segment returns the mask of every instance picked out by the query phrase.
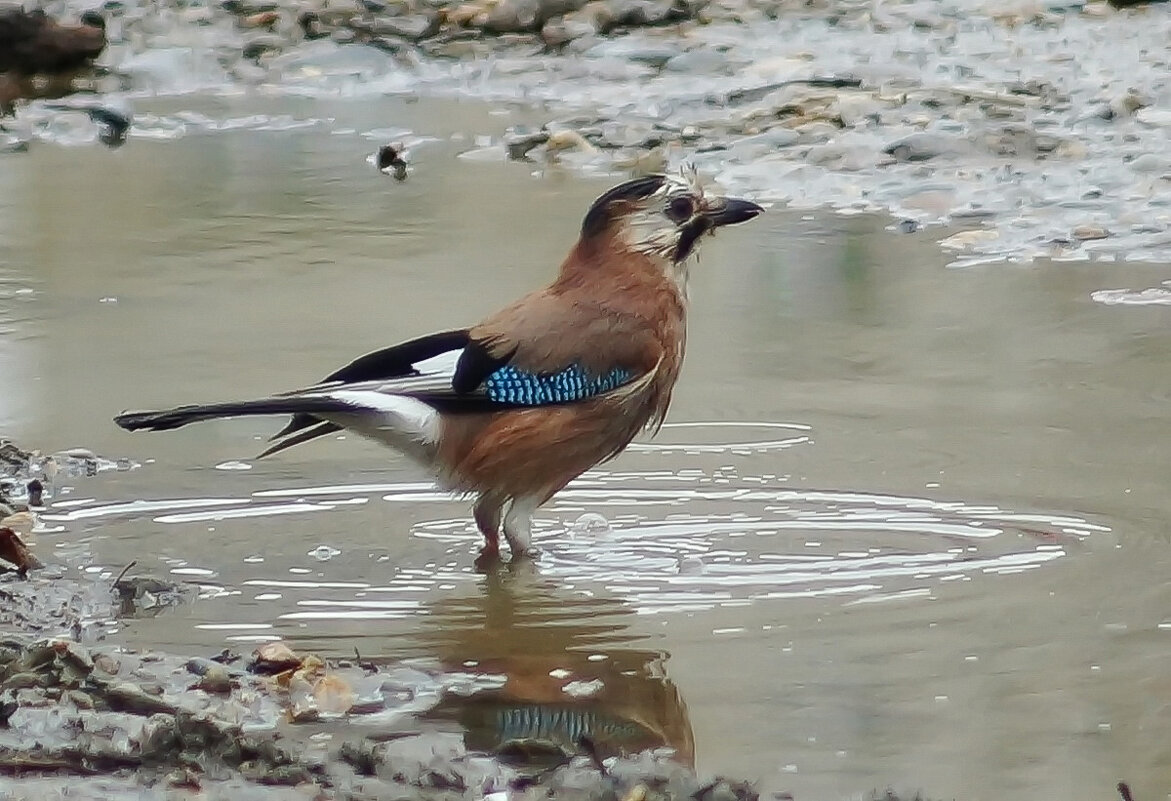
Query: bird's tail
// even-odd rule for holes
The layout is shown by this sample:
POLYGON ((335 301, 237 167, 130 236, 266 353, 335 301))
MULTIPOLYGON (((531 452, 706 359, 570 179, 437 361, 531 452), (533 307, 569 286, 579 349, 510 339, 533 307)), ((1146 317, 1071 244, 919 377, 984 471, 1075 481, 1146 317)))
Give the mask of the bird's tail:
POLYGON ((346 428, 402 451, 426 464, 433 462, 439 437, 438 410, 419 400, 408 396, 384 393, 373 390, 338 388, 284 396, 274 396, 253 400, 201 405, 187 405, 166 410, 122 412, 113 419, 116 424, 129 431, 147 430, 164 431, 203 421, 243 416, 292 415, 290 423, 272 438, 278 442, 262 453, 262 457, 346 428))
POLYGON ((294 414, 307 414, 312 415, 353 411, 353 407, 326 396, 310 397, 273 397, 255 400, 202 405, 187 405, 159 411, 130 411, 121 413, 113 419, 116 424, 129 431, 146 430, 161 431, 174 429, 193 423, 216 419, 243 416, 294 414))

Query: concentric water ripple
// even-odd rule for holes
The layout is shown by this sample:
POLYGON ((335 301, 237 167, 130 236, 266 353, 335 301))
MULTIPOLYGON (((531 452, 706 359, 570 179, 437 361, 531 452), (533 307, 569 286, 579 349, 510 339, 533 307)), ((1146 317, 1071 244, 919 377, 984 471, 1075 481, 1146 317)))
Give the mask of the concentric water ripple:
MULTIPOLYGON (((562 493, 550 513, 561 520, 541 520, 535 539, 542 548, 541 573, 575 584, 599 584, 645 613, 700 610, 784 598, 847 595, 862 601, 905 596, 909 589, 928 597, 942 582, 967 581, 981 573, 1017 573, 1034 569, 1066 555, 1069 545, 1106 528, 1072 515, 1018 513, 995 506, 849 491, 792 489, 759 477, 709 477, 687 489, 652 474, 614 474, 583 480, 562 493), (605 523, 595 510, 631 507, 631 513, 610 514, 605 523), (588 509, 575 521, 572 513, 588 509)), ((450 520, 418 525, 416 535, 456 541, 474 534, 450 520)))
MULTIPOLYGON (((982 574, 1009 574, 1034 570, 1065 556, 1072 544, 1110 529, 1071 514, 1015 511, 990 504, 835 489, 789 487, 784 475, 741 475, 734 463, 719 468, 679 467, 680 455, 769 451, 809 442, 808 428, 797 424, 691 424, 670 425, 659 445, 640 445, 638 450, 676 454, 671 466, 653 470, 588 472, 557 496, 535 521, 539 573, 571 590, 618 599, 641 613, 683 612, 818 596, 843 596, 846 604, 931 596, 950 581, 969 581, 982 574)), ((246 497, 143 500, 102 505, 82 499, 57 505, 43 520, 57 523, 147 517, 157 524, 183 526, 301 514, 347 514, 344 507, 384 503, 423 506, 410 535, 434 543, 444 553, 419 566, 388 563, 376 582, 355 580, 355 559, 382 559, 376 553, 347 553, 346 535, 337 531, 337 517, 325 526, 308 519, 296 525, 321 529, 329 544, 307 551, 305 566, 277 573, 259 556, 249 559, 243 586, 223 589, 252 594, 257 601, 273 605, 271 620, 304 621, 391 619, 424 614, 429 597, 475 579, 471 560, 481 544, 464 501, 425 481, 262 488, 246 497)), ((201 582, 216 583, 215 566, 176 562, 171 572, 201 570, 201 582)), ((254 631, 233 638, 266 639, 273 633, 254 631)))

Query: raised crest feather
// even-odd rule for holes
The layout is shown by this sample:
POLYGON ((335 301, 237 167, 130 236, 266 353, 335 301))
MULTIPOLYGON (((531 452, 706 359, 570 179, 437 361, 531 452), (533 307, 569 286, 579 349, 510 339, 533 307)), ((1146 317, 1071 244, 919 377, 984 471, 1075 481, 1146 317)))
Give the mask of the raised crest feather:
POLYGON ((612 217, 612 205, 616 202, 641 200, 659 191, 669 179, 666 175, 656 174, 630 180, 618 185, 599 196, 591 206, 583 220, 581 234, 582 238, 588 238, 604 231, 612 217))

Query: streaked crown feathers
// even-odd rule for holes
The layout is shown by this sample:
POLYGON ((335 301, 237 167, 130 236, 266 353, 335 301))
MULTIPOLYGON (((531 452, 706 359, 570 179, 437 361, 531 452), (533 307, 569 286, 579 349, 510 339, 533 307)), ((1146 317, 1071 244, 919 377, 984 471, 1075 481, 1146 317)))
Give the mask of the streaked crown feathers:
POLYGON ((618 237, 630 250, 663 259, 673 265, 684 261, 692 254, 699 239, 714 228, 704 215, 719 210, 726 201, 722 196, 708 191, 700 174, 692 165, 686 165, 678 173, 649 175, 620 184, 600 196, 591 207, 583 222, 582 231, 583 239, 609 231, 618 237))

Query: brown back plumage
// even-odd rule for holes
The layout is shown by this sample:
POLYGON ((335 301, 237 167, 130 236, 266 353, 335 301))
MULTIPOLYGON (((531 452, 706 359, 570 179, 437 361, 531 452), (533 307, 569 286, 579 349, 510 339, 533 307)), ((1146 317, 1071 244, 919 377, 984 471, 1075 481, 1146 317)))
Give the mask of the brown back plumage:
POLYGON ((527 295, 471 329, 470 337, 498 356, 513 353, 510 363, 529 372, 555 372, 574 362, 596 375, 619 366, 641 378, 614 392, 570 405, 530 408, 455 417, 445 420, 439 456, 451 484, 460 489, 509 497, 531 495, 546 500, 582 472, 620 452, 643 428, 660 423, 666 414, 682 361, 685 338, 685 301, 679 289, 648 256, 631 252, 606 231, 580 239, 563 263, 558 278, 547 287, 527 295))

